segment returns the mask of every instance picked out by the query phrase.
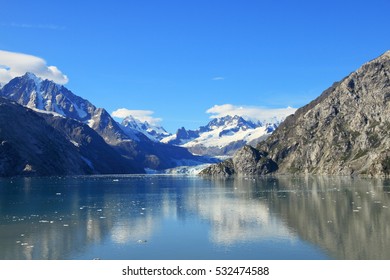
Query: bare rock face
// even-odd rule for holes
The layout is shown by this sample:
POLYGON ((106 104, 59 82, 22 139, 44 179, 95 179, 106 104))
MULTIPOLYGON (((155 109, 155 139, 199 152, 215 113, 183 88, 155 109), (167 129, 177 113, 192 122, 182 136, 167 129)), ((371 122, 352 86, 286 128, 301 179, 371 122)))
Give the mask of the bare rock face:
POLYGON ((210 166, 200 172, 199 175, 204 176, 227 176, 234 175, 235 173, 234 165, 232 159, 229 159, 224 161, 210 166))
MULTIPOLYGON (((390 176, 390 50, 378 58, 367 63, 351 74, 325 91, 316 99, 298 110, 284 121, 267 140, 258 144, 257 150, 262 151, 277 164, 277 173, 296 174, 304 174, 386 176, 390 176)), ((243 155, 239 158, 234 157, 232 162, 239 160, 240 164, 234 166, 234 172, 239 174, 252 173, 258 169, 258 164, 253 155, 242 150, 237 153, 243 155)))
POLYGON ((290 116, 275 132, 267 141, 259 144, 258 148, 268 151, 271 157, 278 163, 280 173, 302 173, 352 175, 362 174, 372 176, 378 176, 389 175, 388 166, 390 155, 390 52, 387 52, 378 58, 367 63, 340 82, 334 85, 315 100, 297 111, 295 115, 290 116))
POLYGON ((232 159, 229 159, 223 162, 209 167, 201 172, 200 175, 210 175, 227 176, 235 174, 240 175, 263 175, 268 174, 277 170, 277 166, 274 161, 267 157, 267 154, 252 147, 247 145, 241 149, 236 152, 232 159))

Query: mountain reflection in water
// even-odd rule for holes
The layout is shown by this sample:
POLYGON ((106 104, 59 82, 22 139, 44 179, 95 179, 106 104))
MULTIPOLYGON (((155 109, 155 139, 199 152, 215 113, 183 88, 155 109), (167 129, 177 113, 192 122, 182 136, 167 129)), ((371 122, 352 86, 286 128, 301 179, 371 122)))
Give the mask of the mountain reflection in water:
POLYGON ((389 181, 376 179, 354 179, 343 177, 282 177, 215 179, 205 179, 194 177, 162 176, 92 176, 88 177, 42 178, 17 178, 0 180, 0 259, 87 259, 95 257, 114 259, 283 259, 390 259, 390 225, 386 223, 390 218, 389 181))

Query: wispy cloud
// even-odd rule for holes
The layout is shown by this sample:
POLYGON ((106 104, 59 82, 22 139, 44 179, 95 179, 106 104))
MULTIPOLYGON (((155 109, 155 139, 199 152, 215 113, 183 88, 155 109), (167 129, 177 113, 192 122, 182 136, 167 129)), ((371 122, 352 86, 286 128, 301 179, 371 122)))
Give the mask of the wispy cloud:
POLYGON ((66 84, 68 81, 68 77, 61 72, 56 66, 48 66, 45 60, 39 57, 31 55, 20 53, 6 51, 0 50, 0 83, 5 83, 9 82, 13 78, 24 75, 26 72, 30 72, 43 79, 48 79, 53 81, 59 84, 66 84))
POLYGON ((213 77, 212 80, 214 81, 218 81, 225 80, 225 77, 217 76, 218 77, 213 77))
POLYGON ((122 119, 127 118, 125 117, 131 116, 143 122, 147 122, 152 125, 156 125, 162 121, 162 119, 153 117, 154 112, 150 110, 132 110, 124 108, 120 108, 112 112, 112 116, 122 119))
POLYGON ((296 110, 296 108, 289 107, 285 108, 265 108, 253 106, 238 106, 230 104, 224 104, 222 105, 216 105, 208 109, 205 113, 211 114, 210 118, 218 118, 223 117, 228 115, 233 116, 237 115, 250 120, 257 121, 266 122, 270 122, 275 120, 281 120, 289 115, 293 114, 296 110))
POLYGON ((65 26, 61 26, 53 24, 36 24, 20 23, 16 23, 12 22, 14 23, 0 23, 0 26, 5 27, 19 28, 34 29, 38 29, 57 30, 65 30, 66 28, 65 26))

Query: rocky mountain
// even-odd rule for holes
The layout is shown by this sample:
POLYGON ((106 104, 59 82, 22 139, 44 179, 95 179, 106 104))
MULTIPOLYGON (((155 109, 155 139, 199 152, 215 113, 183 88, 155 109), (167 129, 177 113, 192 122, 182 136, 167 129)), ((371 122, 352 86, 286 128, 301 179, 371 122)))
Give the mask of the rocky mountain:
POLYGON ((232 155, 237 150, 247 144, 255 146, 259 142, 267 138, 274 130, 280 122, 280 119, 272 123, 253 122, 240 116, 227 116, 213 119, 205 126, 203 126, 196 130, 187 130, 183 127, 178 130, 176 134, 167 137, 162 139, 162 142, 180 146, 186 148, 193 153, 196 154, 212 156, 227 155, 232 155))
POLYGON ((96 107, 88 101, 80 97, 75 95, 65 87, 48 80, 43 80, 31 73, 27 73, 23 76, 14 78, 4 86, 1 92, 1 96, 14 101, 24 106, 34 109, 46 111, 55 112, 66 117, 78 120, 84 122, 90 120, 96 109, 96 107))
POLYGON ((74 145, 81 156, 91 169, 94 174, 115 174, 138 173, 144 173, 143 168, 136 164, 135 161, 129 160, 124 157, 111 146, 107 144, 101 136, 94 130, 87 125, 72 119, 58 116, 54 116, 47 114, 38 114, 45 119, 48 124, 62 134, 62 136, 72 143, 74 145))
MULTIPOLYGON (((13 79, 0 90, 0 96, 4 97, 39 112, 52 112, 58 115, 78 121, 80 125, 86 124, 99 134, 103 139, 124 157, 133 162, 131 166, 137 166, 143 168, 163 169, 174 167, 180 162, 192 163, 208 161, 208 159, 198 157, 193 155, 184 148, 160 143, 156 143, 138 129, 130 126, 130 122, 128 121, 122 125, 116 122, 104 108, 97 108, 90 102, 74 94, 65 87, 48 80, 43 80, 30 73, 26 73, 24 76, 13 79)), ((149 135, 153 134, 152 129, 149 135)))
POLYGON ((137 131, 143 134, 153 141, 158 142, 162 139, 170 135, 163 127, 149 124, 147 121, 142 122, 138 119, 137 119, 130 115, 123 119, 122 124, 121 122, 122 130, 126 133, 127 133, 131 135, 136 131, 137 131))
POLYGON ((266 141, 259 143, 255 152, 264 154, 258 160, 252 155, 245 155, 246 160, 254 159, 248 166, 233 164, 226 162, 217 167, 213 167, 202 171, 202 174, 228 173, 222 169, 228 166, 237 174, 263 174, 269 172, 261 172, 258 167, 259 160, 271 159, 277 166, 271 172, 295 174, 324 174, 347 175, 390 176, 390 50, 379 57, 365 64, 342 80, 334 84, 316 99, 302 108, 298 109, 294 115, 288 117, 266 141))
POLYGON ((73 120, 61 117, 38 113, 4 98, 0 98, 0 176, 35 175, 43 176, 52 175, 72 175, 114 173, 132 173, 139 172, 138 168, 133 167, 131 162, 125 159, 109 146, 103 140, 98 134, 87 126, 73 120))

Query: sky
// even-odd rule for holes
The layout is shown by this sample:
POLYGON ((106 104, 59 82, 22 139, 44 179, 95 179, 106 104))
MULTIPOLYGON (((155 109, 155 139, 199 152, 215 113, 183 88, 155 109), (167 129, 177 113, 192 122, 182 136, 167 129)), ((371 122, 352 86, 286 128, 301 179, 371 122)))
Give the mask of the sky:
POLYGON ((234 112, 268 112, 272 109, 297 108, 306 104, 318 96, 334 82, 340 80, 363 64, 390 49, 390 22, 388 14, 390 4, 388 0, 355 1, 331 0, 324 1, 200 0, 180 0, 42 1, 0 0, 0 80, 31 68, 44 77, 65 85, 68 89, 119 118, 126 112, 138 113, 143 118, 162 125, 170 132, 174 132, 180 127, 194 129, 207 123, 211 117, 234 112))

